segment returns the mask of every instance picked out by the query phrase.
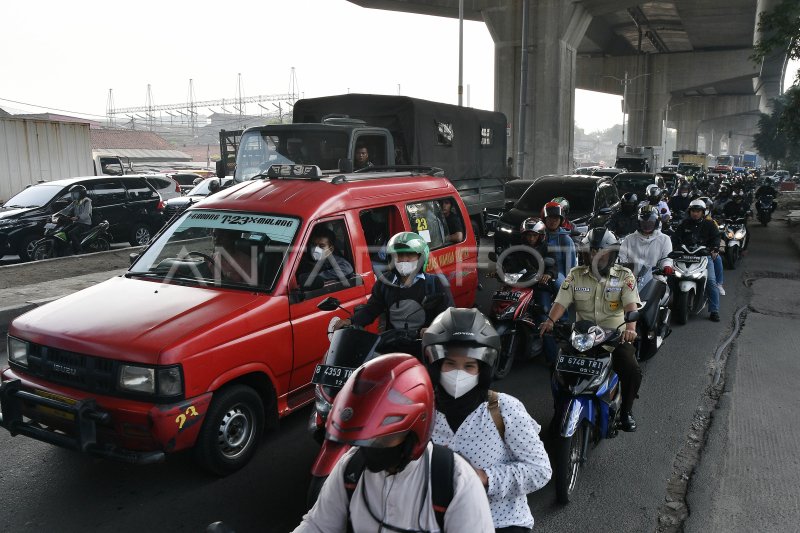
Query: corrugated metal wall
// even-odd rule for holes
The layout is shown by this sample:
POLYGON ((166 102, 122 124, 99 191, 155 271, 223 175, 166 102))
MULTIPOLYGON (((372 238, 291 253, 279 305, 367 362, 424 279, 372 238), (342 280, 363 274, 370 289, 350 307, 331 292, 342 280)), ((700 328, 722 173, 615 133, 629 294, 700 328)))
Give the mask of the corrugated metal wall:
POLYGON ((91 175, 94 173, 91 156, 91 148, 88 124, 2 118, 0 122, 0 204, 28 185, 41 180, 49 181, 70 177, 91 175))

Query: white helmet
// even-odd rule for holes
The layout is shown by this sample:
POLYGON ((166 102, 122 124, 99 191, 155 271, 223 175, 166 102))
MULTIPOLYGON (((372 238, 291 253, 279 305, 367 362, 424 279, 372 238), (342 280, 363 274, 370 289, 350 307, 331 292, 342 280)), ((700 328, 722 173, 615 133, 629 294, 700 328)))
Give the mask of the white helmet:
POLYGON ((698 198, 691 201, 687 209, 687 213, 690 213, 694 209, 698 209, 702 210, 705 216, 707 211, 707 207, 705 202, 702 199, 698 198))

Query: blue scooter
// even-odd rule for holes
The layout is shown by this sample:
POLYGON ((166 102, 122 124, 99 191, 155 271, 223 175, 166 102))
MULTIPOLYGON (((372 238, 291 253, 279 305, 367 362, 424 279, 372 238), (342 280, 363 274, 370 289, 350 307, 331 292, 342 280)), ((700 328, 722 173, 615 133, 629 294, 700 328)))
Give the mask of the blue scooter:
MULTIPOLYGON (((556 412, 552 429, 558 432, 555 457, 554 472, 557 501, 562 504, 568 503, 577 483, 580 470, 587 459, 590 444, 596 445, 603 439, 616 437, 621 403, 620 380, 611 367, 611 353, 621 340, 623 323, 617 330, 603 328, 590 321, 579 321, 572 325, 556 324, 553 333, 562 343, 551 382, 556 412)), ((639 311, 625 312, 625 323, 639 321, 639 311)))

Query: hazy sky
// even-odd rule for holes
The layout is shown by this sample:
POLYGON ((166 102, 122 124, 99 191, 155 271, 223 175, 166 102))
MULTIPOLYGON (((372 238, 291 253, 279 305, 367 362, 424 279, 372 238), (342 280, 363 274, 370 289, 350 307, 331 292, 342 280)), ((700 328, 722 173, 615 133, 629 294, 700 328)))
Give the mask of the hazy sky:
MULTIPOLYGON (((87 114, 104 116, 109 87, 113 89, 116 108, 145 105, 147 83, 151 84, 156 105, 187 101, 189 78, 193 79, 197 101, 236 97, 237 74, 241 72, 245 95, 288 93, 291 67, 295 67, 300 92, 306 97, 353 92, 396 94, 400 94, 457 104, 458 20, 362 8, 344 0, 237 0, 233 2, 191 2, 183 0, 97 1, 68 2, 51 0, 28 1, 6 0, 0 9, 3 26, 0 43, 0 107, 29 112, 44 110, 6 101, 11 100, 87 114)), ((473 107, 493 109, 493 43, 484 23, 464 22, 464 86, 469 85, 469 102, 473 107)), ((621 123, 620 97, 578 90, 576 98, 576 122, 588 132, 621 123)))

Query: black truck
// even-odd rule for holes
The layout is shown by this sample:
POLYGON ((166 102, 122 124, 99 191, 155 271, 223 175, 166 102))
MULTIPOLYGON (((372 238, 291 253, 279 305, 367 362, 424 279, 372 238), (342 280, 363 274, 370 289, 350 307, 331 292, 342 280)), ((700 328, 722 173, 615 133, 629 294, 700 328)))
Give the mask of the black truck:
MULTIPOLYGON (((504 203, 504 184, 509 178, 506 165, 506 117, 502 113, 479 110, 401 96, 358 94, 332 96, 299 100, 294 104, 293 123, 260 126, 246 129, 231 143, 240 132, 221 132, 222 161, 228 161, 230 152, 236 149, 235 182, 244 181, 264 172, 273 164, 303 163, 319 166, 324 173, 349 172, 360 165, 355 158, 356 151, 367 149, 370 166, 378 167, 423 166, 440 168, 455 186, 468 209, 476 234, 480 235, 484 230, 483 209, 501 209, 504 203)), ((230 172, 230 165, 218 164, 218 173, 221 177, 230 172)))

